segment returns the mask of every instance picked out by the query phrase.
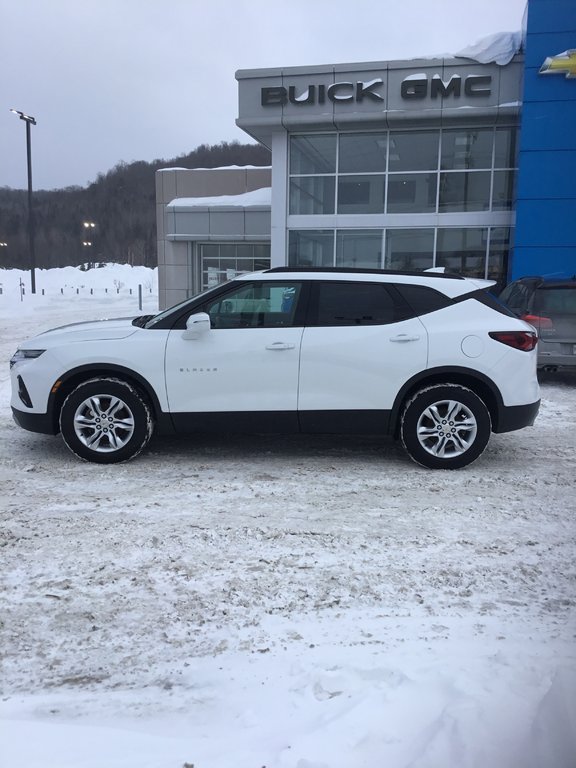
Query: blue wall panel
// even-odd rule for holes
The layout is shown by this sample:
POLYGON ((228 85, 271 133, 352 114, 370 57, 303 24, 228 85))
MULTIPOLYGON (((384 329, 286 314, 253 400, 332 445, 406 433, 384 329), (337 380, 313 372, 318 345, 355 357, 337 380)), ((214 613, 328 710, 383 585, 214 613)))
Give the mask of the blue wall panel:
MULTIPOLYGON (((547 57, 553 56, 575 48, 575 43, 574 38, 576 34, 576 29, 572 30, 567 30, 559 34, 558 32, 546 34, 532 34, 526 52, 525 64, 526 68, 533 68, 539 70, 544 61, 547 57)), ((560 79, 564 76, 556 75, 546 75, 545 79, 560 79)), ((529 6, 529 25, 531 19, 529 6)), ((551 5, 557 5, 551 0, 551 5)))
POLYGON ((539 70, 547 57, 555 56, 567 50, 576 50, 576 0, 528 0, 523 105, 522 110, 516 208, 516 226, 511 275, 513 279, 529 274, 573 274, 576 270, 576 112, 576 78, 566 78, 564 74, 540 74, 539 70))
POLYGON ((540 150, 576 150, 576 100, 572 101, 559 101, 551 103, 530 102, 522 106, 522 128, 521 143, 523 151, 540 150), (562 130, 557 130, 560 125, 562 130))
POLYGON ((573 249, 534 247, 528 247, 516 246, 515 252, 525 266, 521 276, 540 275, 551 277, 570 277, 576 274, 576 261, 574 257, 573 249))
MULTIPOLYGON (((568 80, 562 75, 540 75, 538 69, 529 69, 525 71, 525 87, 530 82, 530 95, 524 97, 523 102, 527 104, 534 103, 556 102, 561 101, 565 103, 570 103, 570 99, 566 99, 572 92, 576 91, 576 80, 568 80)), ((576 32, 574 35, 576 44, 576 32)))
POLYGON ((569 248, 574 248, 574 261, 576 261, 576 240, 574 231, 576 227, 576 199, 564 199, 554 200, 542 199, 524 199, 516 214, 516 223, 515 244, 526 246, 543 246, 569 248))
POLYGON ((556 0, 554 14, 549 13, 549 0, 530 0, 530 13, 531 17, 530 22, 534 31, 543 34, 551 32, 564 32, 570 29, 576 30, 575 26, 569 27, 570 23, 573 18, 574 0, 556 0))
MULTIPOLYGON (((524 199, 540 199, 545 200, 554 199, 574 202, 574 188, 576 180, 571 174, 566 173, 566 164, 572 168, 576 168, 576 150, 566 151, 555 150, 551 151, 542 151, 524 152, 522 162, 523 175, 538 179, 538 186, 532 186, 526 185, 523 190, 524 199), (557 162, 560 154, 561 162, 557 162)), ((573 212, 576 219, 576 211, 573 212)))

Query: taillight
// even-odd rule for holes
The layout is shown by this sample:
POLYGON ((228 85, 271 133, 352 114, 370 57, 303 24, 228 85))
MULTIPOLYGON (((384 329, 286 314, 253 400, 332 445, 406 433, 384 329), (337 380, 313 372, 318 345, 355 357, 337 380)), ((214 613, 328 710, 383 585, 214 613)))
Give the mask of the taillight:
POLYGON ((521 319, 527 322, 535 327, 540 330, 552 330, 554 327, 552 319, 545 317, 529 314, 521 315, 521 319))
POLYGON ((536 346, 538 338, 534 332, 524 331, 504 331, 502 332, 489 332, 490 337, 502 343, 519 350, 524 351, 532 351, 536 346))

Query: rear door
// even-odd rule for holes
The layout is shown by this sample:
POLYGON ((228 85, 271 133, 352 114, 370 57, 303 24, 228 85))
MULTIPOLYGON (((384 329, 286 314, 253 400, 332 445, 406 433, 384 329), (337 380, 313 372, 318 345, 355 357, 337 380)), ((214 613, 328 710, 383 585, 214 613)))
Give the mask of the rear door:
POLYGON ((300 360, 299 393, 298 403, 300 423, 304 431, 382 431, 399 389, 410 377, 427 367, 427 331, 416 316, 405 319, 408 313, 405 304, 394 290, 382 283, 349 281, 311 282, 310 312, 303 335, 300 360))

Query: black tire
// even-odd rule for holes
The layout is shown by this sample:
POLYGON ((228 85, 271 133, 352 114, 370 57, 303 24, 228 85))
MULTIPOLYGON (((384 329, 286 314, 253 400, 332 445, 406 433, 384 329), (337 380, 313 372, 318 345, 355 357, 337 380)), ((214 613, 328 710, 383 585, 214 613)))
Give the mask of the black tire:
POLYGON ((420 390, 407 401, 402 414, 400 432, 403 445, 408 454, 416 463, 431 469, 459 469, 471 463, 481 455, 489 440, 491 432, 491 420, 489 411, 484 401, 471 390, 461 385, 449 384, 437 384, 420 390))
POLYGON ((77 386, 65 399, 60 414, 60 428, 65 444, 75 455, 84 460, 106 464, 122 462, 134 458, 146 445, 151 437, 154 426, 151 409, 147 401, 135 387, 126 382, 116 378, 98 377, 86 381, 77 386))

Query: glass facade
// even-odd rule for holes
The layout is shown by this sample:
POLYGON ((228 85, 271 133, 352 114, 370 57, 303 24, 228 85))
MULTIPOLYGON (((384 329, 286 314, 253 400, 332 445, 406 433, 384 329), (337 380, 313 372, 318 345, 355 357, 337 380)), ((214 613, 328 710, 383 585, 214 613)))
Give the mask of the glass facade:
POLYGON ((503 210, 512 208, 512 185, 516 160, 516 128, 481 128, 341 134, 293 135, 290 139, 289 214, 294 215, 317 215, 337 213, 414 213, 503 210))
POLYGON ((237 275, 270 268, 270 243, 239 243, 209 243, 199 244, 201 279, 201 290, 205 290, 231 279, 237 275))
POLYGON ((309 217, 310 228, 299 218, 297 226, 288 219, 289 265, 340 266, 420 270, 435 266, 443 266, 470 275, 505 279, 511 231, 499 214, 513 211, 518 129, 502 126, 344 133, 294 134, 289 137, 288 217, 309 217), (448 226, 442 226, 443 214, 469 214, 455 227, 453 215, 448 226), (314 216, 335 216, 334 227, 327 228, 325 218, 321 227, 314 227, 314 216), (406 227, 388 220, 398 214, 409 214, 406 227), (374 227, 366 228, 366 215, 374 217, 374 227), (430 214, 438 218, 430 225, 430 214), (354 222, 356 216, 362 216, 361 222, 354 222), (478 221, 480 214, 490 216, 478 221))
POLYGON ((420 229, 397 229, 389 230, 386 237, 386 246, 384 268, 394 270, 418 271, 428 269, 434 266, 434 239, 435 233, 433 228, 422 228, 420 229))
POLYGON ((289 266, 326 267, 343 267, 418 271, 436 267, 445 267, 447 271, 457 272, 468 276, 494 279, 503 284, 506 277, 507 259, 510 246, 510 228, 496 227, 425 227, 415 228, 309 230, 289 230, 289 266))

